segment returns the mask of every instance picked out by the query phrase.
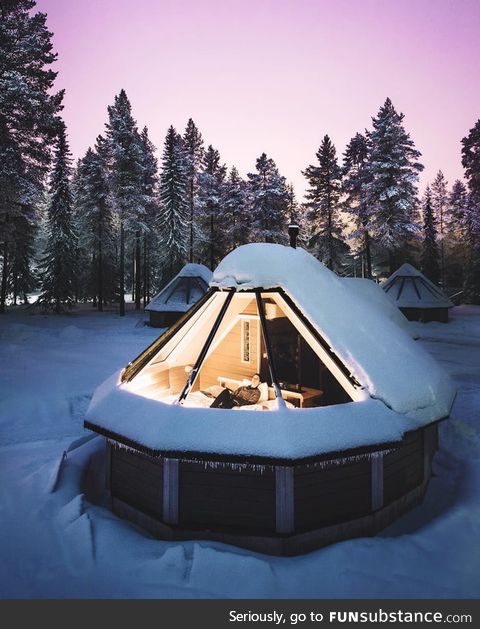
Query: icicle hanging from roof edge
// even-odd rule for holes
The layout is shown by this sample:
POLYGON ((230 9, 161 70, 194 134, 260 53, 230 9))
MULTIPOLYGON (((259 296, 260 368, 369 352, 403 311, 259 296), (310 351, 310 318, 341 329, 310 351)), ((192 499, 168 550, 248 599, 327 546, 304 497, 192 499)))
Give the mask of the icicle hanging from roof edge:
MULTIPOLYGON (((206 469, 225 470, 232 470, 238 472, 247 471, 253 471, 262 474, 268 471, 273 472, 275 465, 244 463, 239 463, 241 462, 232 463, 221 461, 212 461, 194 458, 176 457, 181 462, 191 463, 201 465, 206 469)), ((107 437, 108 443, 114 447, 114 448, 135 454, 139 454, 160 462, 169 457, 160 456, 156 457, 107 437)))
POLYGON ((392 449, 378 450, 380 451, 371 452, 350 456, 309 463, 301 466, 303 467, 313 469, 326 469, 332 467, 354 463, 358 463, 362 461, 370 460, 375 457, 382 455, 386 455, 395 450, 392 449))

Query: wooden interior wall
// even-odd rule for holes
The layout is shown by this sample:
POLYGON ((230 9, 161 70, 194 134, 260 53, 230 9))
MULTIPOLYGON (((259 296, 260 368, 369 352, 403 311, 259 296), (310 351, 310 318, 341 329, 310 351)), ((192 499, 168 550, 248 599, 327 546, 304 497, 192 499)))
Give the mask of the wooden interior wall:
MULTIPOLYGON (((180 393, 185 385, 187 380, 188 375, 185 371, 185 366, 180 366, 178 367, 172 367, 169 371, 169 381, 170 389, 171 393, 180 393)), ((198 379, 194 386, 192 390, 198 390, 199 386, 198 379)))
MULTIPOLYGON (((250 329, 251 347, 250 362, 246 363, 242 362, 241 351, 242 347, 241 342, 242 335, 241 326, 242 322, 240 319, 220 344, 204 363, 200 372, 199 383, 201 389, 218 384, 217 376, 226 376, 237 379, 249 378, 258 370, 259 344, 259 323, 258 319, 250 319, 250 329)), ((253 299, 243 311, 242 314, 249 315, 247 314, 256 315, 257 311, 255 303, 253 299)))

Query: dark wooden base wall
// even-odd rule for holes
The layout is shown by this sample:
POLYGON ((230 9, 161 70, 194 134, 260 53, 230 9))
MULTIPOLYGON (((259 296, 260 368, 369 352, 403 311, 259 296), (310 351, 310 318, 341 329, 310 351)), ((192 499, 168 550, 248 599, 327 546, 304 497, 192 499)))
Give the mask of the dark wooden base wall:
POLYGON ((253 465, 224 462, 211 462, 151 457, 113 442, 107 443, 107 480, 115 513, 134 522, 158 538, 175 540, 196 539, 215 540, 271 554, 288 555, 303 553, 334 542, 354 537, 374 535, 402 514, 421 502, 430 477, 432 460, 438 445, 437 424, 407 434, 400 446, 387 452, 373 452, 358 456, 287 465, 253 465))
POLYGON ((416 321, 425 322, 436 321, 446 323, 449 321, 449 313, 448 308, 400 308, 400 309, 407 319, 411 321, 416 321))
POLYGON ((161 328, 165 327, 169 327, 175 323, 184 313, 182 312, 161 312, 149 311, 149 325, 153 327, 157 327, 161 328))

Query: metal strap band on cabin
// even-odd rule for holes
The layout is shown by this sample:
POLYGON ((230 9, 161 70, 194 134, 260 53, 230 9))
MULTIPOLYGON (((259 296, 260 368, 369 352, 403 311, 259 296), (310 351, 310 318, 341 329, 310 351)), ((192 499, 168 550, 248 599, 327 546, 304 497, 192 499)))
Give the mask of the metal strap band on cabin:
POLYGON ((188 394, 193 386, 210 347, 214 339, 229 306, 234 295, 235 290, 230 290, 223 304, 204 345, 191 372, 188 377, 187 381, 178 398, 177 403, 181 404, 188 394))
POLYGON ((276 516, 276 533, 290 533, 294 531, 294 470, 292 467, 278 466, 275 469, 276 516))
POLYGON ((129 382, 167 342, 171 339, 173 335, 195 315, 205 304, 215 292, 219 292, 218 288, 210 288, 200 300, 188 310, 171 326, 152 343, 136 358, 127 365, 121 376, 121 382, 129 382))
POLYGON ((371 460, 371 501, 372 511, 375 511, 383 507, 384 499, 384 486, 383 463, 383 452, 372 453, 371 460))
POLYGON ((110 492, 111 484, 111 451, 112 447, 108 439, 106 437, 105 442, 105 481, 106 489, 110 492))
POLYGON ((438 434, 438 429, 437 425, 429 425, 424 429, 423 434, 423 441, 424 463, 424 470, 423 474, 424 480, 430 476, 433 456, 438 446, 437 440, 438 434))
POLYGON ((179 460, 177 459, 165 458, 163 462, 163 521, 167 524, 173 525, 178 523, 178 506, 179 484, 179 460))
POLYGON ((269 336, 267 328, 266 318, 261 295, 259 292, 256 292, 256 301, 259 314, 263 338, 264 340, 270 374, 278 405, 282 407, 286 408, 286 404, 283 398, 280 387, 278 383, 278 378, 269 336))
POLYGON ((318 330, 314 327, 309 319, 304 315, 291 298, 281 287, 277 289, 275 289, 282 297, 286 303, 297 316, 325 351, 338 368, 344 375, 355 387, 359 387, 360 384, 338 356, 333 352, 330 346, 321 335, 318 330))

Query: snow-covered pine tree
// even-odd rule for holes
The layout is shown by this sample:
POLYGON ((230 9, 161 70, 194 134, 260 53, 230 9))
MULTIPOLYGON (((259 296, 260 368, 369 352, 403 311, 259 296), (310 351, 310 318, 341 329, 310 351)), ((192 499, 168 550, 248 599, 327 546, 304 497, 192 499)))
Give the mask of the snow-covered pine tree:
POLYGON ((188 205, 186 191, 186 178, 184 168, 182 138, 171 125, 165 138, 160 176, 159 197, 159 211, 157 225, 161 243, 161 257, 162 274, 165 280, 171 279, 186 262, 188 254, 188 205))
MULTIPOLYGON (((75 181, 75 205, 79 229, 80 248, 85 251, 91 288, 89 297, 93 298, 99 311, 103 311, 105 303, 114 299, 116 293, 115 278, 116 280, 114 251, 115 245, 115 232, 106 164, 100 153, 89 148, 78 166, 75 181)), ((102 142, 101 138, 98 143, 102 142)))
POLYGON ((438 283, 440 279, 440 266, 439 251, 437 243, 437 219, 433 207, 431 191, 429 186, 426 187, 423 202, 423 235, 421 257, 421 270, 433 283, 438 283))
POLYGON ((140 136, 142 153, 143 175, 142 189, 144 200, 146 228, 143 235, 143 302, 145 306, 150 299, 152 285, 155 281, 156 267, 156 250, 158 247, 158 235, 156 232, 156 224, 158 217, 159 206, 158 201, 158 164, 155 154, 155 147, 149 137, 147 127, 144 127, 140 136))
POLYGON ((225 253, 226 248, 222 236, 226 224, 224 215, 225 209, 222 203, 224 192, 224 182, 226 174, 226 166, 221 164, 219 151, 209 145, 204 154, 202 170, 199 175, 199 223, 202 243, 201 254, 203 262, 213 269, 225 253))
POLYGON ((198 203, 199 177, 202 167, 204 155, 202 136, 191 117, 187 124, 183 139, 184 166, 186 179, 186 189, 189 212, 188 216, 189 232, 188 258, 190 263, 194 261, 194 248, 196 220, 196 214, 198 203))
POLYGON ((247 174, 249 185, 249 193, 252 218, 252 236, 254 240, 267 242, 280 243, 287 241, 287 217, 289 201, 285 178, 281 176, 273 159, 269 158, 263 152, 256 162, 256 172, 247 174))
POLYGON ((448 183, 442 171, 439 170, 430 188, 431 194, 431 202, 436 221, 438 241, 440 253, 440 279, 443 286, 445 285, 445 254, 444 239, 446 232, 446 223, 449 198, 448 183))
POLYGON ((404 114, 397 112, 388 97, 373 120, 373 130, 368 132, 370 181, 368 185, 368 200, 371 216, 372 234, 376 240, 387 252, 391 274, 402 260, 400 254, 408 245, 410 238, 418 232, 418 226, 415 221, 417 198, 417 186, 418 175, 424 168, 418 161, 420 154, 403 125, 404 114))
POLYGON ((467 210, 465 220, 466 244, 465 269, 463 289, 463 295, 465 303, 480 304, 480 196, 472 192, 468 194, 467 210))
POLYGON ((466 210, 468 202, 468 193, 465 185, 461 180, 456 180, 449 195, 446 216, 446 229, 449 234, 451 234, 456 241, 461 241, 466 236, 464 231, 466 210))
POLYGON ((51 308, 59 315, 66 307, 71 307, 75 300, 76 255, 77 237, 74 228, 72 195, 70 182, 71 168, 71 158, 66 135, 66 129, 63 122, 59 122, 57 139, 55 149, 53 169, 50 180, 50 202, 48 208, 47 235, 47 243, 41 267, 41 294, 39 298, 39 303, 51 308))
POLYGON ((251 227, 247 191, 247 184, 240 176, 235 166, 233 165, 223 187, 223 196, 222 201, 223 211, 222 215, 223 219, 223 231, 222 240, 224 244, 225 252, 231 251, 241 245, 249 243, 250 237, 250 233, 251 227))
POLYGON ((353 217, 355 228, 350 236, 358 242, 358 248, 364 262, 362 266, 364 277, 372 278, 372 261, 370 227, 370 209, 368 201, 368 185, 370 181, 369 156, 368 142, 366 137, 358 132, 349 142, 343 155, 343 179, 342 190, 345 196, 343 207, 347 213, 353 217))
POLYGON ((466 259, 466 244, 467 240, 466 227, 466 216, 468 209, 468 193, 465 185, 461 180, 456 180, 453 185, 448 200, 447 208, 445 214, 445 254, 446 258, 445 273, 445 279, 446 285, 458 291, 462 289, 464 282, 464 275, 466 259))
POLYGON ((464 294, 467 303, 480 304, 480 118, 466 137, 462 139, 462 164, 465 170, 465 176, 467 180, 469 192, 465 221, 467 253, 465 269, 464 294))
POLYGON ((309 245, 317 257, 332 270, 338 270, 340 263, 340 253, 342 249, 342 225, 340 215, 341 172, 337 160, 335 148, 328 135, 325 135, 316 154, 318 164, 308 166, 303 173, 308 182, 306 197, 307 218, 309 225, 309 245))
POLYGON ((12 253, 11 284, 12 301, 15 305, 20 296, 24 304, 28 303, 28 295, 35 287, 37 283, 37 276, 32 265, 36 250, 35 243, 38 230, 38 213, 36 207, 31 206, 24 211, 23 215, 18 217, 15 227, 16 233, 16 237, 12 253))
POLYGON ((28 291, 32 277, 31 268, 34 235, 39 221, 35 206, 40 201, 45 177, 50 161, 50 144, 55 135, 56 117, 61 107, 63 92, 52 93, 53 85, 57 73, 50 68, 57 56, 52 52, 51 35, 46 26, 46 14, 31 12, 36 3, 32 0, 1 1, 0 22, 0 261, 2 272, 0 286, 0 312, 4 312, 8 291, 21 284, 28 291))
POLYGON ((470 192, 477 197, 480 197, 480 118, 464 139, 462 139, 462 164, 465 170, 465 174, 470 192))
MULTIPOLYGON (((120 301, 120 315, 125 316, 125 260, 126 238, 134 236, 135 259, 139 259, 141 233, 146 230, 145 219, 145 211, 142 192, 143 172, 141 143, 136 123, 132 115, 131 105, 123 88, 115 98, 113 105, 108 107, 109 120, 106 126, 106 141, 108 149, 109 163, 109 178, 115 211, 118 217, 119 227, 119 279, 120 301)), ((140 283, 138 277, 141 271, 139 263, 135 267, 135 275, 134 286, 138 287, 140 283)), ((136 300, 136 307, 140 307, 136 300)))

